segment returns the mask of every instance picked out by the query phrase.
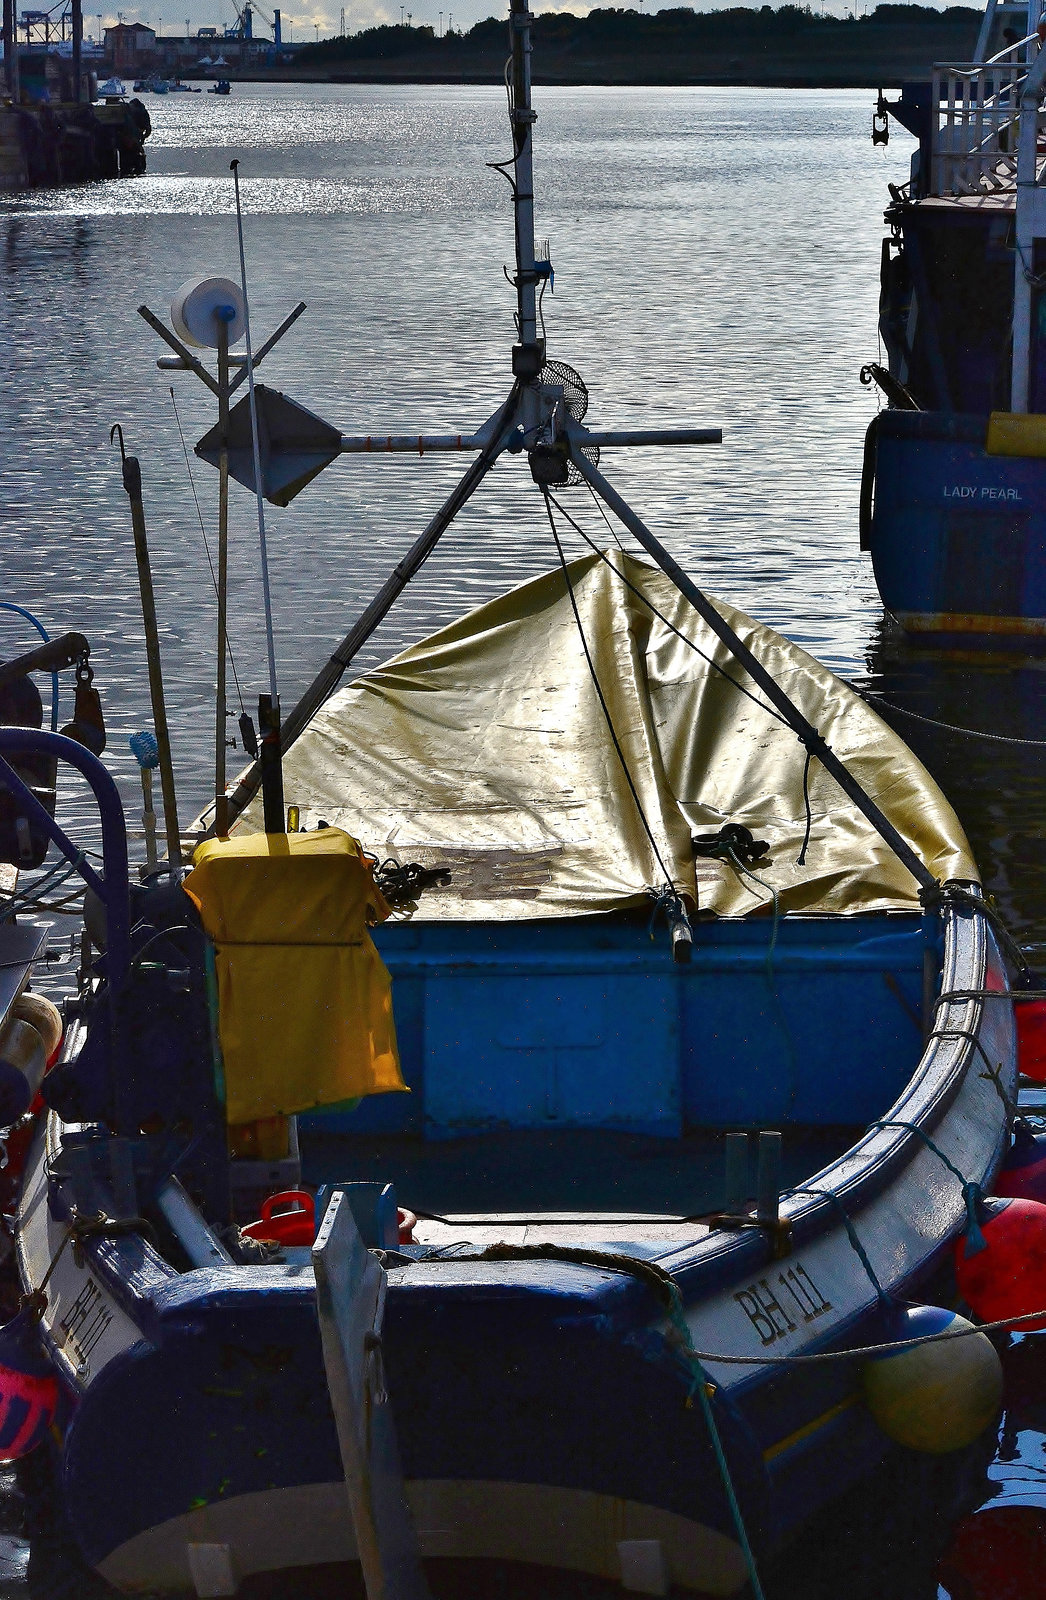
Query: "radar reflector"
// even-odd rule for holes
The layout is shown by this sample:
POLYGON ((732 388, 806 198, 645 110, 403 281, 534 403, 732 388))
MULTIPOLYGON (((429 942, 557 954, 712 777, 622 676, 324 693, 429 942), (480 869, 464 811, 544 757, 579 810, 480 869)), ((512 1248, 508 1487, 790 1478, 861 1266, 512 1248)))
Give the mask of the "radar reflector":
MULTIPOLYGON (((255 385, 263 495, 269 502, 285 508, 303 488, 341 453, 341 431, 279 392, 260 384, 255 385)), ((230 412, 227 439, 229 474, 252 492, 256 490, 249 397, 245 396, 230 412)), ((216 468, 219 464, 222 446, 221 426, 214 426, 195 446, 196 455, 216 468)))

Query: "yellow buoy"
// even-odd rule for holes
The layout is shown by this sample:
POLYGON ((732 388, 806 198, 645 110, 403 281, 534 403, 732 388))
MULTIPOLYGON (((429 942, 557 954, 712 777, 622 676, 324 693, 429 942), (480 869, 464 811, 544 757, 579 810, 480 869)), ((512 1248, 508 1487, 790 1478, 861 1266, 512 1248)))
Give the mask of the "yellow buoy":
POLYGON ((1003 1379, 1000 1358, 987 1336, 958 1314, 938 1307, 922 1306, 900 1310, 892 1333, 899 1341, 944 1333, 965 1335, 900 1347, 873 1358, 863 1367, 862 1378, 866 1403, 878 1426, 894 1441, 913 1450, 941 1454, 963 1449, 974 1442, 997 1418, 1002 1398, 1003 1379))

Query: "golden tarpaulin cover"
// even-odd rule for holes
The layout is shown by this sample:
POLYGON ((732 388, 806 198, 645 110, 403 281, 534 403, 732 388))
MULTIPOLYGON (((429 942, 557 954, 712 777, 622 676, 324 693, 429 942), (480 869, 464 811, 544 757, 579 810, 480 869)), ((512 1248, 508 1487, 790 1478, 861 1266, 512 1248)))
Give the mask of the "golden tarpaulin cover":
MULTIPOLYGON (((451 866, 452 883, 422 896, 418 917, 474 920, 533 918, 592 913, 642 904, 668 874, 706 912, 734 916, 770 908, 774 888, 782 911, 846 913, 918 906, 917 884, 816 759, 809 770, 810 836, 804 865, 798 865, 807 825, 803 747, 665 574, 632 556, 613 550, 576 559, 567 568, 595 674, 640 805, 631 791, 590 671, 562 570, 551 572, 481 607, 333 695, 285 756, 285 792, 310 828, 322 818, 357 835, 375 856, 451 866), (771 848, 755 869, 761 883, 721 861, 695 858, 692 836, 716 832, 726 823, 741 823, 771 848)), ((960 822, 926 770, 870 707, 816 660, 769 629, 717 601, 717 609, 803 712, 938 879, 977 879, 960 822)), ((260 798, 244 814, 258 825, 260 798)))
POLYGON ((232 1125, 330 1104, 367 1094, 404 1088, 396 1048, 389 977, 367 928, 390 913, 355 839, 335 828, 287 835, 245 834, 200 844, 183 887, 198 908, 206 931, 214 943, 227 1118, 232 1125))

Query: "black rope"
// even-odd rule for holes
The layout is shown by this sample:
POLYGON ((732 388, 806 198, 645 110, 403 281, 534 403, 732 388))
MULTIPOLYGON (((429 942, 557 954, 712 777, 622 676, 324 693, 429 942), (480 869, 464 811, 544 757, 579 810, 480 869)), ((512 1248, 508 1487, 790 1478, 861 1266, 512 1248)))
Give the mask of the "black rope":
MULTIPOLYGON (((673 634, 754 704, 791 731, 791 726, 783 715, 736 678, 724 667, 670 621, 631 580, 617 570, 586 532, 546 489, 545 495, 591 550, 644 606, 673 634)), ((613 534, 614 530, 603 512, 608 527, 613 534)), ((597 498, 597 504, 602 513, 602 507, 597 498)))
POLYGON ((802 846, 796 864, 801 867, 805 865, 812 827, 812 814, 809 793, 809 777, 810 767, 814 752, 807 746, 803 772, 803 795, 805 811, 805 830, 802 846))
MULTIPOLYGON (((591 483, 585 480, 591 499, 619 550, 624 554, 625 550, 618 532, 608 517, 606 509, 602 501, 597 495, 591 483)), ((588 541, 597 554, 600 553, 592 541, 588 541)), ((586 534, 581 536, 587 539, 586 534)))
POLYGON ((572 610, 591 679, 609 731, 612 742, 645 832, 667 888, 678 896, 648 820, 613 723, 611 713, 595 669, 565 557, 552 512, 551 501, 547 488, 542 486, 543 498, 572 610))
POLYGON ((928 912, 959 906, 983 915, 995 931, 1004 950, 1022 978, 1031 978, 1032 971, 1024 954, 1007 928, 1000 915, 982 895, 975 894, 958 883, 950 882, 943 884, 933 884, 920 889, 920 901, 928 912))

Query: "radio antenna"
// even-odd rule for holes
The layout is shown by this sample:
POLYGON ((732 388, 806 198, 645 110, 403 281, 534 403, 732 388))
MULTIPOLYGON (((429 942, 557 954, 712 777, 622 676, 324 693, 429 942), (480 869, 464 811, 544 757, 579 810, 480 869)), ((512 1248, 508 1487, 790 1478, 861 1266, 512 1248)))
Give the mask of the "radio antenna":
POLYGON ((280 732, 280 712, 276 668, 264 509, 264 493, 254 372, 238 169, 239 161, 235 158, 230 164, 234 180, 236 216, 244 313, 247 376, 257 510, 269 677, 269 696, 259 696, 259 730, 262 736, 260 754, 263 796, 264 824, 266 833, 282 833, 285 829, 280 732))

